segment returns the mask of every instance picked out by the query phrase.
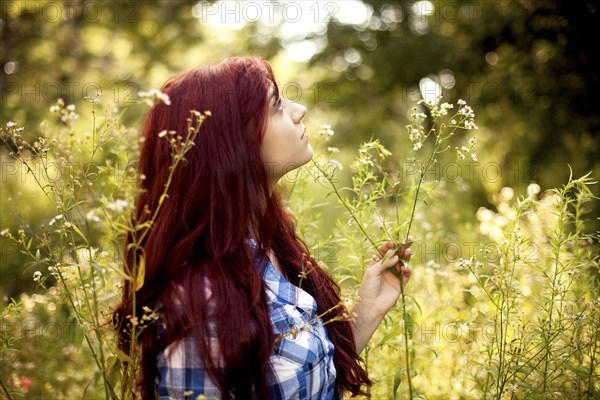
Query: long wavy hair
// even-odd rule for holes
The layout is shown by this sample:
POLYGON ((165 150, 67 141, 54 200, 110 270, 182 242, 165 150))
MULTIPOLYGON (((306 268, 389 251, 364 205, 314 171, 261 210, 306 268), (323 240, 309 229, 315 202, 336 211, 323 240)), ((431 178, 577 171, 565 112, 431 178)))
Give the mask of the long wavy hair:
MULTIPOLYGON (((144 306, 153 309, 159 305, 165 322, 164 332, 159 335, 156 324, 144 330, 138 339, 142 347, 142 364, 138 382, 143 398, 155 398, 155 379, 157 375, 157 354, 170 344, 184 337, 194 337, 199 358, 224 398, 250 398, 253 393, 263 400, 271 397, 265 379, 268 362, 275 342, 264 283, 255 262, 256 257, 265 258, 269 249, 275 253, 285 274, 293 284, 299 285, 299 275, 305 268, 309 249, 296 235, 295 221, 285 210, 280 195, 269 187, 270 179, 260 157, 260 148, 267 121, 272 93, 278 98, 277 86, 270 65, 259 58, 228 58, 219 64, 200 67, 173 77, 160 89, 170 97, 171 105, 160 104, 152 108, 146 118, 142 133, 144 138, 139 165, 142 191, 136 202, 137 210, 155 210, 169 174, 171 155, 169 144, 157 134, 164 130, 174 130, 184 137, 188 132, 187 119, 191 110, 210 110, 212 115, 203 124, 194 146, 186 155, 187 162, 175 171, 168 195, 152 228, 142 244, 145 254, 145 283, 135 294, 136 313, 141 316, 144 306), (212 357, 208 320, 214 322, 220 351, 219 360, 212 357), (258 244, 256 251, 247 245, 250 232, 258 244), (206 288, 208 282, 212 294, 209 301, 206 288)), ((338 388, 356 394, 363 393, 363 386, 371 384, 356 352, 350 321, 339 317, 346 311, 340 306, 339 287, 323 269, 313 262, 311 271, 302 281, 302 288, 315 298, 320 314, 332 308, 325 316, 326 328, 335 347, 334 356, 338 388)), ((114 312, 114 321, 119 333, 119 346, 127 353, 132 346, 125 319, 133 313, 133 284, 125 281, 122 301, 114 312)), ((125 270, 129 272, 136 256, 129 249, 132 239, 130 235, 126 241, 125 270)))

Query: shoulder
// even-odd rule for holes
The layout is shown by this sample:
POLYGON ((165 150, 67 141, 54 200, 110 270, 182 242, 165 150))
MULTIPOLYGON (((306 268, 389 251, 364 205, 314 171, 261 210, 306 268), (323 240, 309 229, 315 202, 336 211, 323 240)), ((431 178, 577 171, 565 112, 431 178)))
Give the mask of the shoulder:
POLYGON ((220 398, 220 392, 216 385, 212 382, 196 352, 196 346, 193 338, 186 337, 171 344, 158 354, 157 365, 158 372, 157 379, 157 384, 160 399, 181 399, 196 398, 201 395, 205 395, 208 398, 220 398))

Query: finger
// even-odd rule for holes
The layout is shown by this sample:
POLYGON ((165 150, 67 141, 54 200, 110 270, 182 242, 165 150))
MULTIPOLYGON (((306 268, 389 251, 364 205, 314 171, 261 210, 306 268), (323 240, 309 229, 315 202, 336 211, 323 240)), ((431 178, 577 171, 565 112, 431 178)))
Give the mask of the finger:
POLYGON ((376 273, 380 274, 387 270, 396 266, 397 266, 400 261, 399 257, 397 255, 393 255, 393 256, 387 259, 374 264, 373 268, 376 273))
POLYGON ((406 279, 406 280, 410 279, 411 275, 412 275, 412 271, 410 267, 406 265, 402 265, 399 269, 399 272, 402 273, 403 277, 407 278, 406 279))
POLYGON ((414 241, 414 238, 411 234, 407 239, 405 243, 404 243, 400 245, 408 248, 412 245, 414 241))
POLYGON ((391 241, 384 243, 383 245, 378 248, 379 257, 383 258, 387 252, 395 246, 395 243, 391 241))
POLYGON ((406 242, 408 243, 401 244, 396 252, 396 254, 398 254, 402 260, 409 261, 412 255, 412 250, 410 247, 412 243, 413 242, 406 242))
POLYGON ((402 254, 400 254, 400 258, 401 260, 406 262, 410 261, 410 260, 412 256, 412 249, 410 248, 405 248, 402 254))
POLYGON ((382 245, 378 248, 376 253, 373 257, 374 261, 370 264, 371 266, 379 262, 383 259, 390 249, 391 249, 395 246, 395 242, 386 242, 386 243, 382 245))

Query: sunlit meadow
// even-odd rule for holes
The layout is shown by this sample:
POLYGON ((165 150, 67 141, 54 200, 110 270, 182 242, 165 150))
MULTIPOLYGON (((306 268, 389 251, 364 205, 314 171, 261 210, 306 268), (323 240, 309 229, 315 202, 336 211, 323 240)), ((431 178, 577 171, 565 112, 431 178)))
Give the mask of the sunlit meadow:
MULTIPOLYGON (((492 197, 490 205, 466 216, 457 194, 468 190, 468 184, 439 175, 440 165, 467 163, 478 169, 477 130, 473 109, 460 99, 455 105, 438 100, 417 103, 410 113, 406 134, 412 146, 402 154, 393 154, 374 138, 353 152, 354 161, 341 163, 340 150, 329 146, 332 129, 325 126, 312 137, 316 155, 313 163, 282 178, 282 189, 298 222, 298 229, 316 258, 341 284, 346 303, 351 304, 363 273, 378 245, 390 239, 402 244, 413 237, 412 278, 394 309, 390 312, 362 356, 374 383, 368 399, 594 399, 600 397, 600 309, 598 233, 586 230, 586 216, 598 202, 590 190, 595 176, 573 177, 560 188, 544 189, 532 182, 525 194, 506 187, 492 197)), ((144 258, 130 270, 123 270, 123 235, 133 233, 135 247, 151 227, 151 223, 135 225, 135 216, 144 211, 155 218, 161 210, 134 210, 133 200, 138 192, 136 163, 140 147, 137 130, 120 124, 121 109, 92 103, 82 111, 60 101, 50 108, 47 121, 38 128, 19 121, 3 122, 0 134, 10 152, 1 156, 25 171, 12 184, 23 185, 22 198, 11 198, 12 203, 23 203, 38 195, 51 216, 39 226, 29 223, 27 212, 18 214, 19 226, 0 226, 3 239, 15 244, 23 254, 22 264, 40 288, 36 294, 22 294, 2 309, 0 382, 3 398, 127 399, 136 397, 133 377, 139 362, 139 349, 134 347, 127 355, 117 349, 111 315, 124 283, 135 290, 144 284, 144 258)), ((158 134, 172 145, 172 170, 185 167, 185 157, 209 112, 191 110, 186 134, 164 131, 158 134)), ((158 323, 160 317, 147 307, 144 314, 128 316, 128 328, 134 337, 149 324, 158 323)), ((170 100, 156 90, 139 93, 149 106, 170 100)), ((168 184, 161 202, 168 201, 168 184)))

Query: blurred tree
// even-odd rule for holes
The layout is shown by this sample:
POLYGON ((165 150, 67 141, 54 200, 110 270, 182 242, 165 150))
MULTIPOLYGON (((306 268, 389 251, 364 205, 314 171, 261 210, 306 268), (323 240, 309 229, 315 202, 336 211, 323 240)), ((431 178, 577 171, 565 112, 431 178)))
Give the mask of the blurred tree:
POLYGON ((501 184, 524 189, 532 180, 547 188, 562 184, 569 176, 568 163, 578 177, 593 169, 595 177, 600 176, 599 147, 600 114, 594 96, 600 92, 600 55, 589 39, 600 36, 600 8, 597 1, 577 2, 543 0, 539 1, 392 1, 364 0, 373 10, 368 24, 356 25, 338 24, 333 18, 327 31, 327 47, 311 59, 310 64, 328 71, 321 83, 334 82, 339 90, 337 106, 342 114, 353 116, 338 120, 337 131, 353 133, 336 138, 340 143, 354 145, 374 133, 390 143, 405 146, 407 141, 397 139, 402 134, 411 105, 422 91, 435 92, 437 84, 448 100, 464 99, 474 106, 481 129, 481 163, 497 163, 502 179, 482 179, 486 190, 497 190, 501 184))
MULTIPOLYGON (((102 108, 115 104, 132 109, 121 120, 127 124, 137 125, 144 108, 137 106, 137 92, 161 83, 166 77, 199 57, 198 47, 203 41, 204 31, 192 11, 196 1, 189 0, 109 1, 104 2, 81 0, 60 2, 42 0, 38 1, 1 1, 0 9, 0 124, 15 121, 26 128, 23 134, 30 139, 44 134, 37 128, 42 119, 49 117, 48 107, 62 97, 66 104, 77 104, 81 111, 81 125, 91 130, 91 106, 83 107, 87 95, 88 101, 100 100, 98 115, 103 115, 102 108)), ((32 187, 33 179, 28 179, 22 166, 13 161, 2 143, 0 147, 1 172, 0 209, 0 229, 36 227, 48 222, 56 213, 32 187)), ((20 253, 16 246, 5 238, 0 237, 0 271, 2 290, 6 299, 35 286, 31 278, 35 268, 20 253)))
POLYGON ((0 96, 3 105, 0 115, 2 121, 13 120, 26 121, 29 127, 36 126, 47 107, 39 105, 53 103, 61 96, 67 103, 74 103, 86 96, 93 100, 102 97, 122 104, 133 103, 138 94, 157 72, 178 70, 189 55, 188 51, 203 40, 202 28, 191 11, 196 2, 191 0, 150 1, 110 1, 104 2, 79 0, 62 2, 48 1, 4 1, 0 10, 0 65, 4 68, 0 73, 0 96))
MULTIPOLYGON (((363 22, 349 23, 330 19, 326 29, 308 30, 297 39, 282 34, 286 20, 277 24, 249 23, 236 32, 198 22, 204 5, 214 3, 190 0, 106 1, 2 1, 0 9, 0 124, 12 119, 25 126, 28 137, 38 136, 37 126, 51 103, 61 96, 67 103, 82 103, 84 95, 93 100, 102 96, 102 107, 115 103, 132 108, 123 119, 124 124, 136 126, 143 110, 135 105, 138 90, 159 85, 172 73, 206 61, 230 55, 249 54, 262 56, 277 62, 291 53, 294 41, 313 40, 323 44, 307 63, 312 68, 279 68, 298 82, 307 82, 301 102, 311 104, 313 117, 324 111, 337 132, 332 145, 352 147, 374 135, 400 157, 407 155, 408 139, 404 128, 413 105, 423 94, 441 91, 448 100, 466 99, 477 113, 480 163, 476 180, 469 181, 468 201, 475 207, 487 203, 487 194, 506 184, 521 193, 532 180, 547 188, 566 182, 569 163, 577 177, 592 169, 596 177, 600 176, 599 147, 600 116, 594 101, 600 85, 599 55, 588 39, 600 36, 599 1, 591 0, 574 4, 563 1, 506 1, 502 0, 408 1, 363 0, 368 9, 363 22)), ((6 199, 18 191, 2 169, 0 228, 20 224, 10 214, 6 199)), ((20 262, 5 250, 0 268, 5 283, 21 273, 20 262)), ((341 11, 355 1, 338 2, 341 11)), ((7 162, 7 153, 0 149, 3 165, 7 162)), ((320 2, 321 20, 327 3, 320 2)), ((42 211, 31 214, 47 219, 42 211)), ((34 218, 29 221, 33 226, 41 221, 34 218)))

